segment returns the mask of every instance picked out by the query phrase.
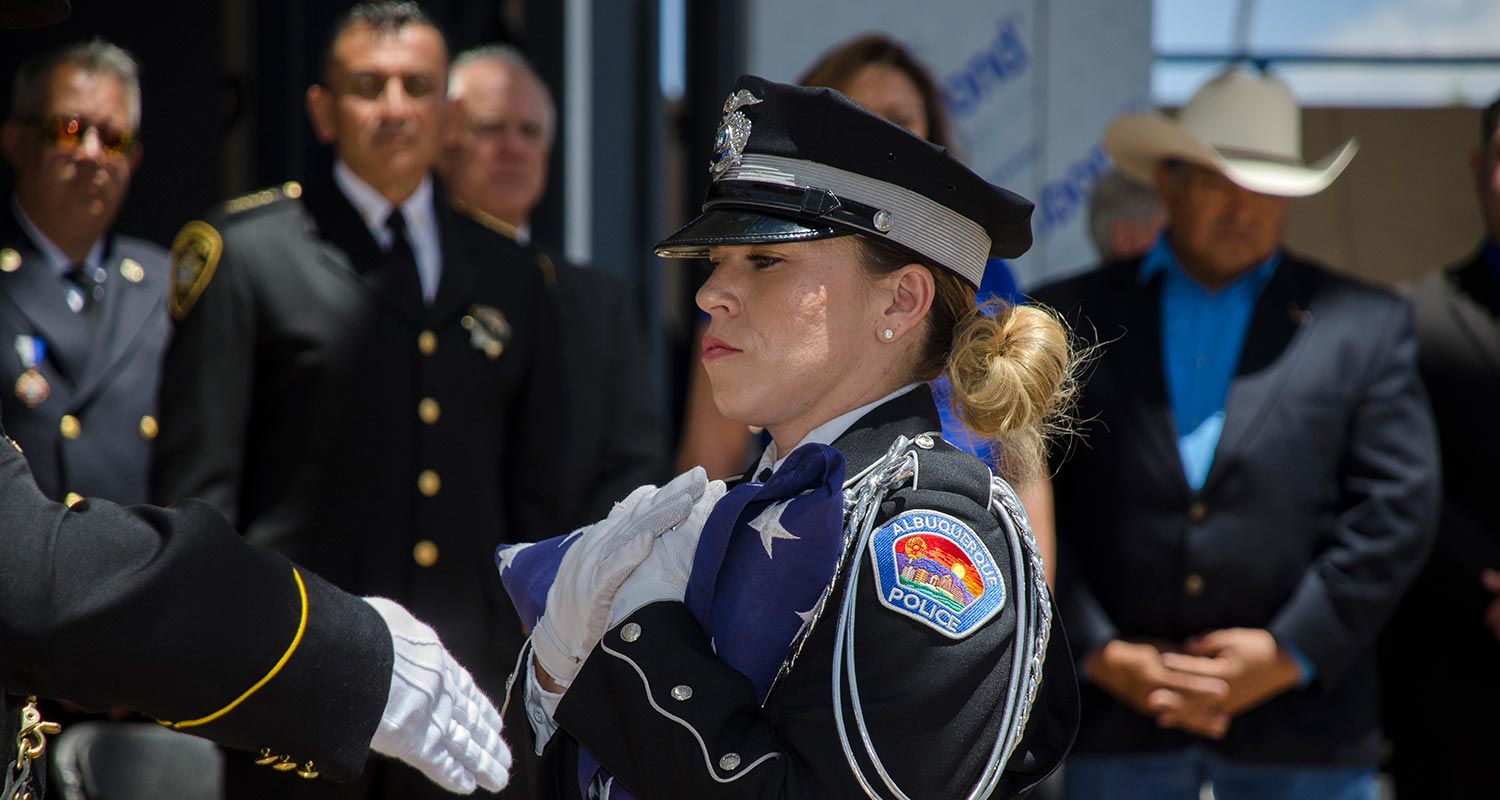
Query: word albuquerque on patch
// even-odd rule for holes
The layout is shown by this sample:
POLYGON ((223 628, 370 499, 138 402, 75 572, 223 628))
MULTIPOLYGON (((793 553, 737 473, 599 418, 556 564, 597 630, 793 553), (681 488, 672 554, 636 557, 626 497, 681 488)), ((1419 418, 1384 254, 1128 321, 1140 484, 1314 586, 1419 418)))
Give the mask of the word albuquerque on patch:
POLYGON ((917 620, 954 639, 964 638, 1003 609, 1005 593, 1000 570, 983 541, 968 525, 949 515, 928 511, 910 511, 897 516, 873 534, 870 544, 881 602, 889 608, 917 620))

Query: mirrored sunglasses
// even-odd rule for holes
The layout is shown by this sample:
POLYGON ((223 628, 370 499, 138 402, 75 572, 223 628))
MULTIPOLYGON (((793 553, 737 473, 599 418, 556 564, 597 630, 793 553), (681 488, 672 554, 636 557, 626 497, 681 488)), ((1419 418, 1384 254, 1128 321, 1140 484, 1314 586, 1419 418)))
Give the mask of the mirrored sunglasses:
POLYGON ((71 151, 81 146, 89 130, 95 131, 102 150, 111 155, 118 156, 128 156, 138 144, 135 134, 128 130, 119 130, 75 116, 56 116, 38 120, 38 127, 45 141, 52 146, 65 151, 71 151))

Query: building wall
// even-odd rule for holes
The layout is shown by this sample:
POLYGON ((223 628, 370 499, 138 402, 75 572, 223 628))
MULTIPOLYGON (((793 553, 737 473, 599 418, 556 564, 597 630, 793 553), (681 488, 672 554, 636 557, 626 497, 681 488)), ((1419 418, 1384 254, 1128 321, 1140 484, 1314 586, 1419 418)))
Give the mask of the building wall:
POLYGON ((1483 229, 1468 159, 1478 140, 1478 110, 1469 108, 1413 109, 1338 109, 1308 109, 1304 114, 1304 153, 1311 161, 1322 157, 1351 135, 1359 138, 1360 151, 1343 175, 1329 189, 1315 197, 1292 201, 1287 236, 1288 246, 1352 274, 1385 283, 1407 282, 1464 257, 1475 248, 1483 229))

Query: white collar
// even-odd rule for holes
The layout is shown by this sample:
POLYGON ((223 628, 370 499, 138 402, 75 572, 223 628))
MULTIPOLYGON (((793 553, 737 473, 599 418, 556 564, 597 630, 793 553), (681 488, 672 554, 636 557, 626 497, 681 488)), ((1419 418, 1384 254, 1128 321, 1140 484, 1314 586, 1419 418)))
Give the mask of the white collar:
MULTIPOLYGON (((333 171, 335 182, 360 214, 367 227, 382 246, 388 246, 390 234, 386 226, 387 219, 395 207, 388 199, 362 179, 341 160, 336 160, 333 171)), ((434 188, 431 176, 427 174, 416 189, 400 206, 409 229, 424 227, 432 217, 434 188)))
POLYGON ((812 429, 784 456, 780 456, 774 440, 769 444, 751 474, 752 480, 757 479, 765 468, 770 467, 773 473, 779 469, 793 451, 806 444, 830 444, 845 432, 864 415, 876 407, 906 394, 918 387, 921 383, 913 383, 904 386, 881 398, 840 415, 812 429))
MULTIPOLYGON (((34 223, 24 211, 17 198, 13 195, 11 205, 16 217, 23 230, 46 258, 56 275, 63 276, 69 272, 74 264, 34 223)), ((104 250, 104 236, 95 241, 83 263, 86 268, 97 269, 102 265, 104 250)))

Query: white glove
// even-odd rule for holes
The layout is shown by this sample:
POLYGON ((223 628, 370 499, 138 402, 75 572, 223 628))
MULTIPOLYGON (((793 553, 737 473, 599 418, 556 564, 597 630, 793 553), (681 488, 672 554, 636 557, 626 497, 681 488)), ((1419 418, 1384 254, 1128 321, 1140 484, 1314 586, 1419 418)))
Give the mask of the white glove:
POLYGON ((649 554, 621 585, 612 602, 607 629, 612 629, 632 613, 647 604, 661 600, 683 600, 702 530, 713 508, 726 492, 725 483, 719 479, 710 482, 692 507, 686 519, 659 537, 654 543, 649 554))
POLYGON ((512 756, 501 736, 502 720, 489 699, 475 686, 467 670, 446 651, 435 632, 395 602, 384 598, 366 597, 366 601, 383 617, 391 633, 394 651, 393 672, 388 700, 370 748, 409 764, 449 791, 468 795, 478 786, 499 792, 508 782, 512 756))
POLYGON ((660 488, 644 487, 635 491, 605 520, 581 531, 581 539, 573 543, 563 558, 547 596, 546 607, 532 634, 532 644, 537 663, 558 685, 566 688, 608 627, 610 605, 620 585, 651 551, 652 543, 662 533, 686 520, 708 485, 706 473, 700 466, 679 476, 660 488))

